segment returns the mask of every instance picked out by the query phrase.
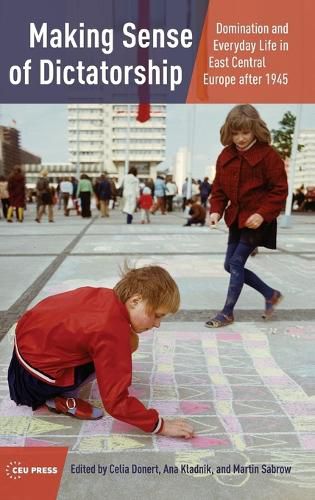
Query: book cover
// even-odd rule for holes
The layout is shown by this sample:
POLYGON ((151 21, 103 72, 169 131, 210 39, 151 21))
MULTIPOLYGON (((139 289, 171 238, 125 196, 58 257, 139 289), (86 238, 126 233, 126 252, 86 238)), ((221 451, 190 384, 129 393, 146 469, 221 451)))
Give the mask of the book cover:
MULTIPOLYGON (((93 205, 92 219, 77 217, 73 209, 54 206, 55 224, 37 223, 34 217, 36 203, 28 201, 23 224, 6 224, 4 208, 0 222, 1 322, 0 365, 0 488, 5 500, 108 498, 116 499, 227 498, 310 499, 314 497, 315 430, 314 373, 312 357, 314 352, 313 215, 315 108, 314 1, 302 0, 298 3, 277 0, 233 2, 229 0, 67 0, 52 2, 45 0, 0 0, 0 175, 6 178, 16 163, 9 143, 18 130, 34 154, 51 158, 60 177, 88 172, 95 178, 106 171, 119 187, 130 166, 137 165, 140 182, 161 175, 177 182, 173 213, 152 215, 150 226, 136 213, 131 227, 126 225, 121 201, 104 220, 93 205), (168 419, 182 418, 194 425, 195 435, 190 440, 145 433, 107 414, 95 422, 52 413, 44 406, 34 411, 11 401, 6 377, 13 349, 15 323, 24 312, 45 297, 82 286, 113 287, 119 278, 118 268, 128 256, 140 265, 158 263, 168 270, 180 286, 181 311, 161 324, 160 330, 144 335, 133 358, 133 379, 130 394, 168 419), (186 228, 181 199, 198 193, 197 180, 214 176, 216 158, 222 149, 218 133, 228 112, 237 103, 252 103, 272 130, 286 133, 290 150, 283 153, 289 178, 289 190, 277 252, 264 251, 249 262, 256 272, 263 273, 287 296, 272 322, 262 322, 257 295, 242 291, 236 323, 211 332, 203 323, 222 305, 228 283, 223 264, 228 231, 222 223, 215 232, 206 227, 186 228), (102 139, 93 139, 93 131, 107 123, 102 139), (296 179, 301 179, 303 199, 300 204, 296 179), (79 119, 85 121, 85 137, 80 137, 79 119), (292 225, 292 206, 298 213, 298 224, 292 225), (187 176, 189 195, 181 190, 187 176), (92 113, 101 116, 98 126, 92 113)), ((83 388, 80 396, 101 408, 102 404, 96 380, 83 388)), ((28 177, 36 180, 41 165, 32 155, 28 177)))

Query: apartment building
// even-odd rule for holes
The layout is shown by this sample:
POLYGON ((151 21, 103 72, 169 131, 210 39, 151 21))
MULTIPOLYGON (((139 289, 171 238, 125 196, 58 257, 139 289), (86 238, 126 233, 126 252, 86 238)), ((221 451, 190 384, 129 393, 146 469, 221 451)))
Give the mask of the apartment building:
POLYGON ((70 162, 75 168, 77 173, 87 173, 91 178, 96 177, 106 170, 110 176, 118 177, 120 181, 130 165, 137 166, 139 178, 155 177, 158 165, 165 159, 166 127, 166 105, 160 104, 151 104, 151 119, 144 123, 137 122, 138 105, 132 104, 69 104, 68 109, 68 134, 70 162))
POLYGON ((302 184, 305 187, 311 186, 315 186, 315 129, 305 129, 300 132, 298 140, 298 144, 304 145, 301 151, 297 152, 295 172, 294 181, 294 188, 299 188, 302 184))

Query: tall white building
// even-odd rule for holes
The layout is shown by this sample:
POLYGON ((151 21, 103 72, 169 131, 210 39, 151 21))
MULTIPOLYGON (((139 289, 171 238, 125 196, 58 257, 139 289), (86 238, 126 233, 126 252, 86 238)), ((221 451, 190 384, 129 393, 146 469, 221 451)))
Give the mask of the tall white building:
POLYGON ((299 133, 298 143, 304 146, 300 152, 297 152, 295 172, 294 183, 294 188, 297 188, 304 184, 304 187, 315 186, 315 129, 304 129, 299 133))
POLYGON ((188 171, 189 153, 187 147, 180 147, 177 151, 174 159, 172 171, 174 181, 175 181, 178 188, 179 194, 181 194, 184 181, 188 174, 187 171, 188 171))
POLYGON ((70 104, 68 108, 68 134, 70 161, 82 173, 86 173, 92 177, 96 177, 106 170, 111 176, 122 178, 128 165, 137 167, 139 177, 147 178, 156 176, 156 168, 165 158, 166 128, 166 105, 158 104, 151 105, 151 119, 144 123, 136 121, 138 105, 110 104, 70 104))

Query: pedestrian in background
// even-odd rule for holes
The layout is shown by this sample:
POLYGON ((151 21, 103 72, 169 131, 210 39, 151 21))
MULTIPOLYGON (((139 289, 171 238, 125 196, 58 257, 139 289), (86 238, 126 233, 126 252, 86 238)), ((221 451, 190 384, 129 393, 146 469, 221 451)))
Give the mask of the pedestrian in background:
POLYGON ((100 205, 101 218, 102 217, 109 217, 109 203, 112 195, 111 184, 108 178, 107 177, 107 173, 105 173, 100 176, 100 181, 98 185, 98 197, 100 205))
POLYGON ((0 197, 2 208, 3 216, 6 220, 7 218, 7 214, 9 206, 9 197, 8 186, 8 182, 5 177, 6 176, 1 175, 0 178, 0 197))
POLYGON ((116 205, 117 201, 117 190, 116 186, 115 179, 111 178, 108 178, 109 184, 110 182, 111 189, 111 193, 112 207, 110 206, 111 204, 110 200, 109 202, 109 208, 110 208, 114 209, 116 205))
POLYGON ((78 184, 76 195, 77 198, 80 198, 81 204, 81 215, 83 218, 87 218, 91 217, 91 198, 93 194, 93 189, 92 184, 87 174, 83 174, 80 176, 80 180, 78 184))
POLYGON ((152 178, 148 178, 146 182, 146 186, 150 188, 151 192, 151 195, 154 200, 155 192, 154 194, 154 189, 155 185, 154 184, 154 180, 152 178))
POLYGON ((50 223, 54 222, 53 217, 53 197, 55 193, 54 188, 49 186, 48 172, 45 168, 41 173, 36 185, 37 202, 38 208, 37 216, 35 220, 36 222, 40 223, 46 207, 47 205, 48 215, 48 219, 50 223))
POLYGON ((61 209, 62 201, 62 196, 60 188, 60 186, 62 179, 58 178, 57 179, 56 195, 57 199, 56 203, 59 211, 61 209))
POLYGON ((205 224, 206 216, 206 209, 195 199, 191 199, 187 200, 186 205, 188 209, 188 213, 189 217, 186 224, 183 226, 188 226, 200 224, 202 226, 206 225, 205 224))
POLYGON ((178 192, 177 186, 175 182, 172 180, 172 176, 168 176, 166 180, 166 207, 168 212, 172 212, 173 210, 173 201, 174 197, 178 192))
POLYGON ((142 193, 140 196, 139 202, 139 206, 141 211, 141 223, 144 224, 145 222, 150 223, 150 210, 152 207, 153 203, 153 199, 151 193, 151 189, 147 186, 146 185, 143 189, 142 193))
POLYGON ((188 177, 186 177, 184 182, 182 186, 182 210, 185 211, 187 198, 188 184, 188 177))
POLYGON ((8 182, 9 205, 7 215, 7 222, 13 223, 13 217, 14 209, 17 213, 18 222, 23 222, 24 218, 24 212, 26 196, 25 176, 23 171, 21 167, 18 165, 14 167, 13 172, 9 175, 8 182))
POLYGON ((207 202, 211 192, 211 185, 209 182, 209 178, 207 177, 205 177, 203 182, 200 183, 200 191, 201 203, 206 209, 207 205, 207 202))
POLYGON ((60 191, 63 202, 64 214, 65 216, 69 216, 69 210, 68 206, 69 200, 72 197, 73 193, 73 185, 69 177, 64 177, 60 184, 60 191))
POLYGON ((230 281, 225 304, 221 312, 207 322, 206 327, 213 328, 228 325, 234 321, 233 311, 243 287, 244 283, 253 288, 263 295, 265 302, 263 317, 267 319, 271 317, 275 307, 283 298, 281 292, 269 286, 251 271, 245 268, 246 261, 256 247, 263 246, 272 249, 276 249, 277 224, 276 220, 284 204, 288 192, 287 181, 284 163, 276 151, 270 146, 271 138, 269 130, 257 111, 252 105, 237 105, 230 111, 220 132, 221 142, 225 147, 219 156, 217 162, 215 179, 212 187, 210 224, 215 226, 224 214, 226 224, 229 228, 228 244, 224 267, 226 271, 230 273, 230 281))
POLYGON ((133 220, 133 215, 136 209, 137 201, 139 197, 140 192, 139 181, 137 177, 137 170, 135 166, 131 166, 127 175, 125 175, 123 182, 123 191, 124 205, 123 212, 127 214, 127 224, 131 224, 133 220))
POLYGON ((163 177, 164 176, 158 175, 156 180, 154 184, 154 192, 156 201, 151 211, 152 215, 153 213, 154 215, 157 210, 160 210, 162 215, 166 215, 165 208, 165 198, 166 192, 165 181, 163 177))

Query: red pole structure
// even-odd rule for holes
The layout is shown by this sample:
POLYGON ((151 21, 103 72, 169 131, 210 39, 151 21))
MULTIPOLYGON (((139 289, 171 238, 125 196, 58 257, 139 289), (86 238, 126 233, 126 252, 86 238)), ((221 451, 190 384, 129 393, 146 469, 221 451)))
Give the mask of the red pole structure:
MULTIPOLYGON (((147 82, 144 85, 140 86, 138 90, 139 102, 137 118, 137 121, 144 123, 150 119, 150 113, 151 109, 150 104, 150 97, 149 86, 147 82)), ((150 0, 138 0, 138 29, 145 28, 149 29, 150 23, 150 0)), ((138 47, 138 63, 144 66, 147 72, 148 66, 149 48, 142 48, 138 47)))

